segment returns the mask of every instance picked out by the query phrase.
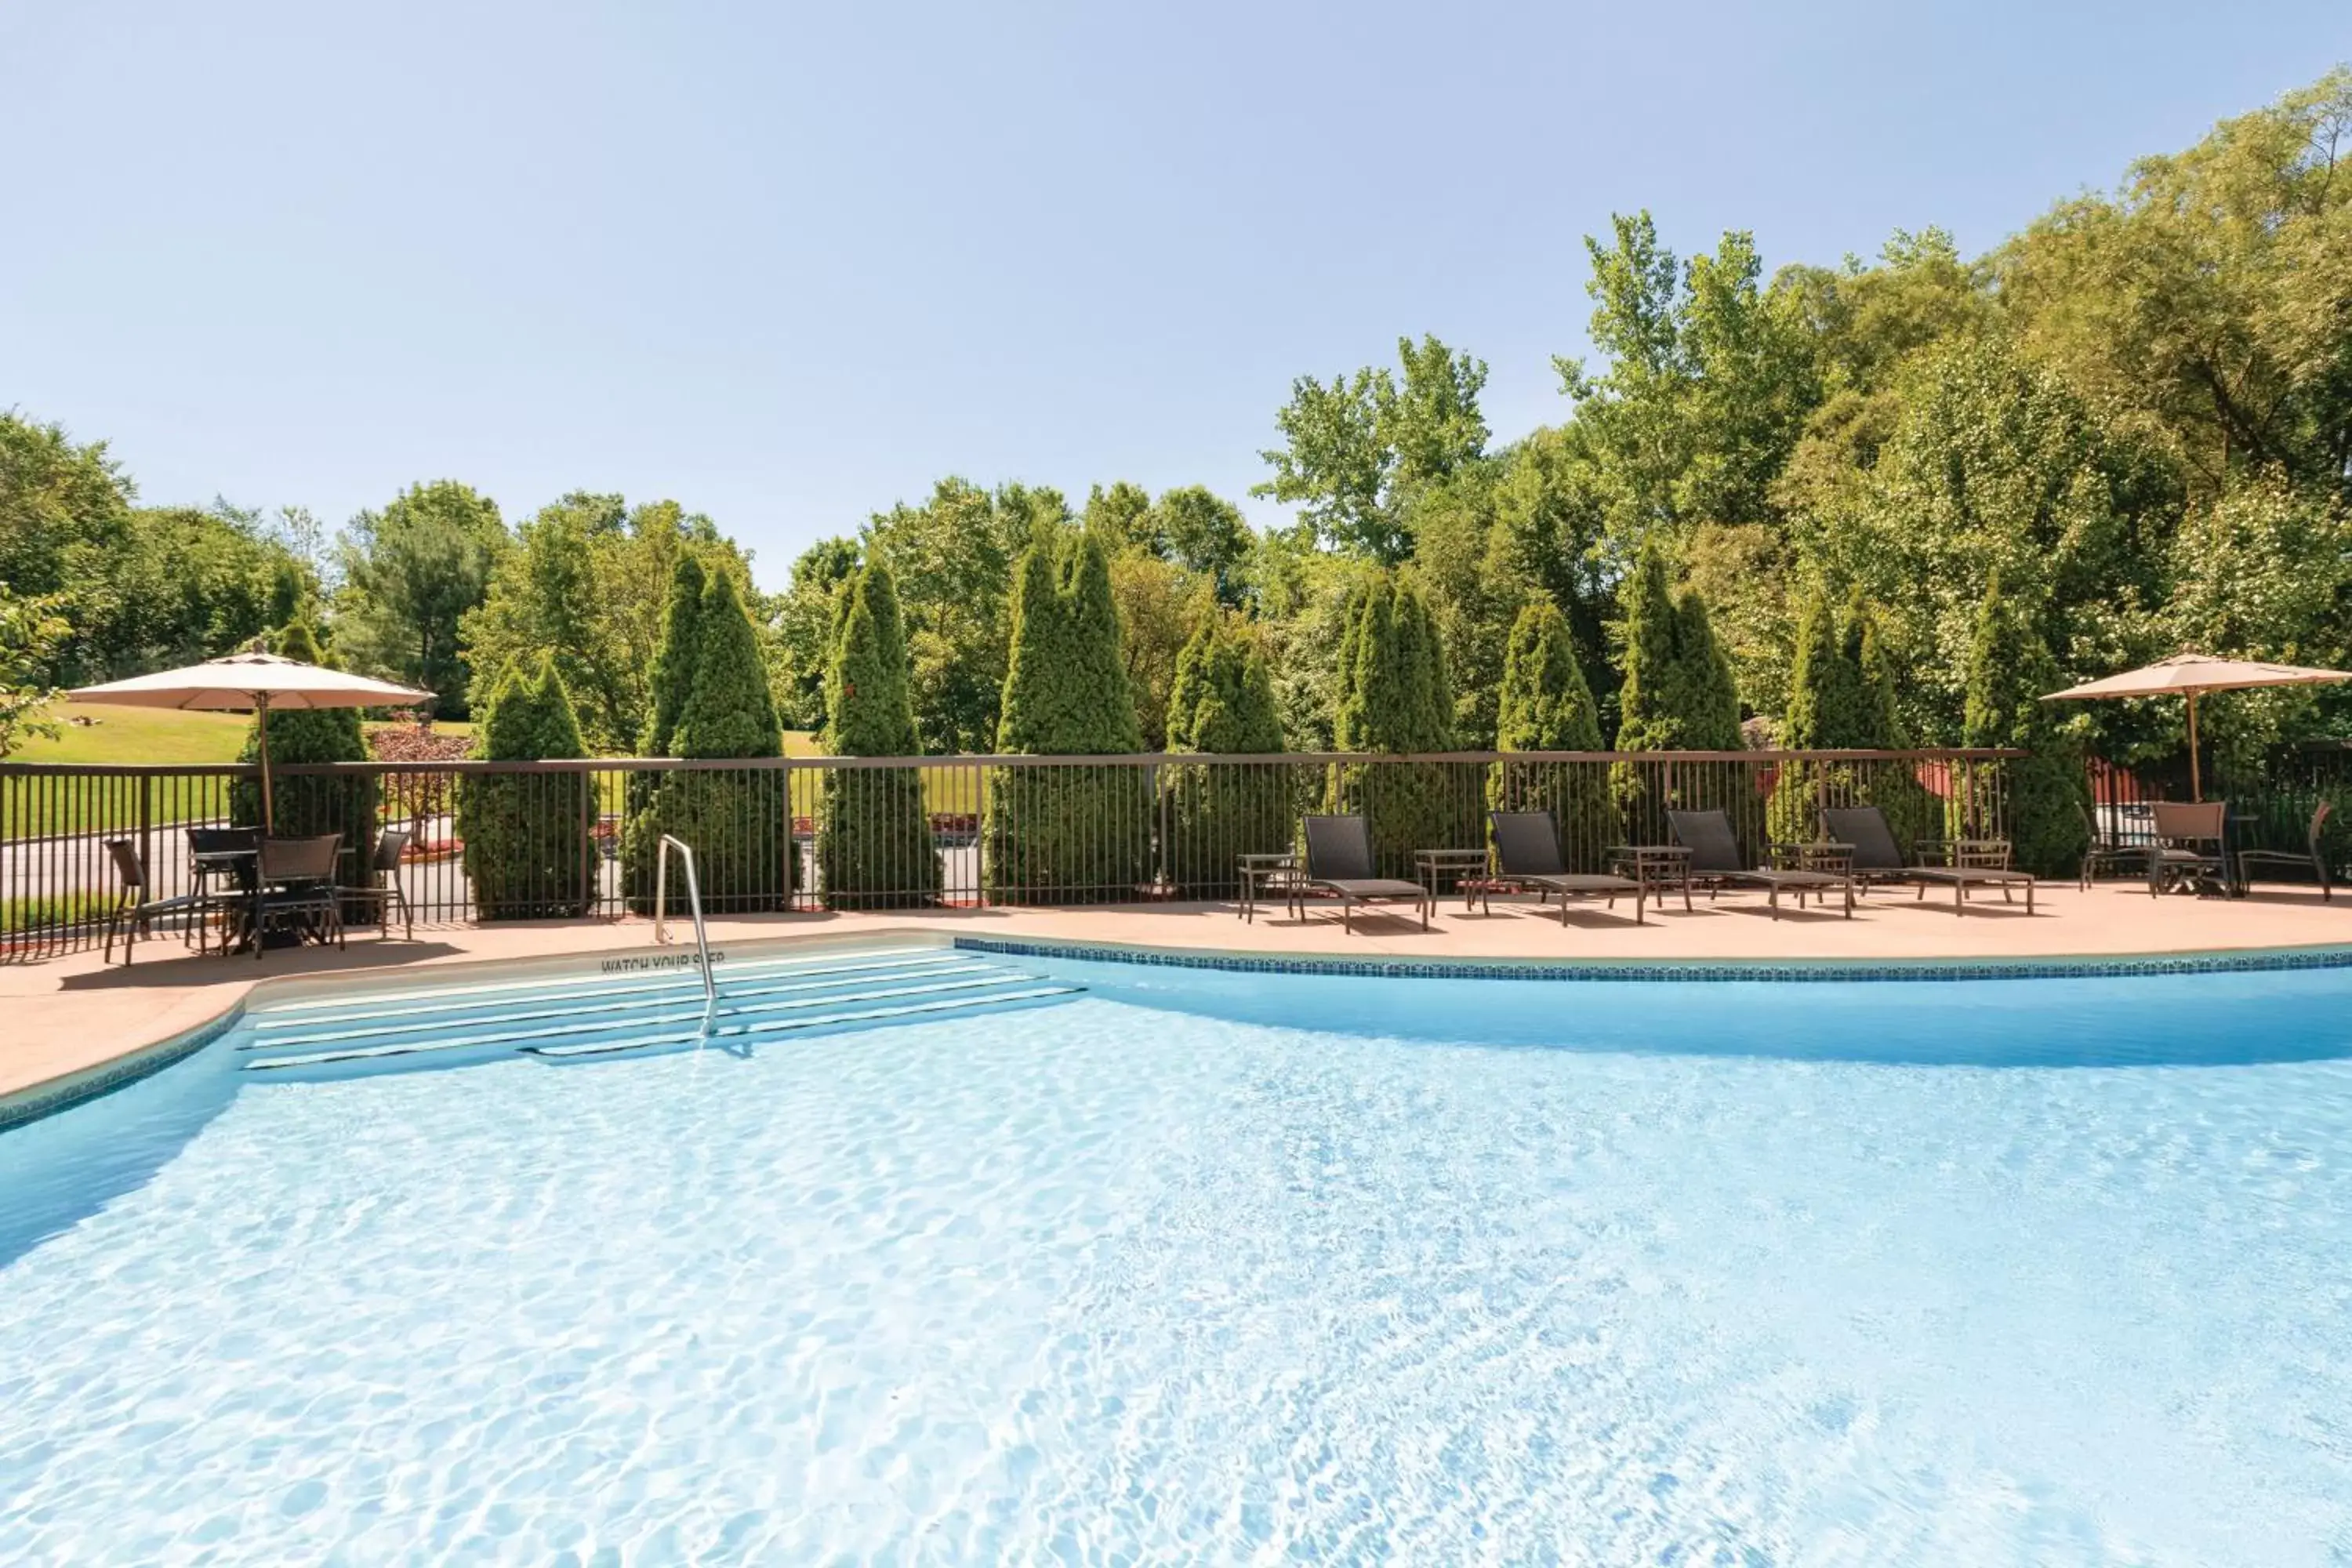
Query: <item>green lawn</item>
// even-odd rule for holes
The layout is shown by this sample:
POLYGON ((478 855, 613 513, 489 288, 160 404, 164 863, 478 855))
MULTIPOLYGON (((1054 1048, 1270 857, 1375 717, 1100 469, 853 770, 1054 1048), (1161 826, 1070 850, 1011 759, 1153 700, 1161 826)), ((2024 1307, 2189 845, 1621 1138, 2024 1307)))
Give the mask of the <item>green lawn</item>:
MULTIPOLYGON (((250 714, 133 708, 66 702, 52 710, 62 725, 57 740, 32 739, 5 760, 28 763, 161 765, 236 763, 252 722, 250 714)), ((69 832, 113 831, 135 827, 140 818, 138 785, 128 780, 49 784, 26 780, 5 787, 6 821, 0 825, 0 838, 13 839, 69 832)), ((152 788, 147 807, 151 823, 163 824, 219 814, 224 796, 219 780, 158 781, 152 788)), ((459 734, 469 732, 468 725, 440 723, 436 729, 459 734)))

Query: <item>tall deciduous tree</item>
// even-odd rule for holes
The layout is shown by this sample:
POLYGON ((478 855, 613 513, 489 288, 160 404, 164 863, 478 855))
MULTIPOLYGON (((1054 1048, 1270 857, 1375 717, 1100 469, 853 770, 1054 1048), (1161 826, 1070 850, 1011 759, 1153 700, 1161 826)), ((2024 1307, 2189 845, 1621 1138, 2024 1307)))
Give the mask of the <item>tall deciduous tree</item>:
POLYGON ((1402 511, 1402 498, 1420 485, 1440 480, 1483 453, 1489 432, 1476 401, 1488 374, 1484 363, 1426 335, 1419 344, 1399 339, 1400 374, 1370 366, 1325 384, 1309 375, 1294 381, 1291 400, 1276 416, 1285 446, 1260 453, 1276 473, 1252 493, 1300 504, 1301 517, 1332 545, 1393 564, 1410 556, 1412 542, 1402 511))
POLYGON ((436 692, 444 713, 465 714, 470 671, 463 655, 460 629, 463 618, 485 601, 493 570, 512 542, 494 502, 460 482, 439 480, 411 486, 379 512, 362 511, 350 522, 341 548, 344 584, 336 606, 338 644, 354 660, 436 692))

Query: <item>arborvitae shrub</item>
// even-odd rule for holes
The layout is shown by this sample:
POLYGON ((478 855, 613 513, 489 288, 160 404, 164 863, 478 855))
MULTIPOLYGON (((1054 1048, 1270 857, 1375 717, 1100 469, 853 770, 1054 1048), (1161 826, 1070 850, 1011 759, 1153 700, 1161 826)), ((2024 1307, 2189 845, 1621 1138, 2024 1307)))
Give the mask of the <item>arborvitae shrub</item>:
MULTIPOLYGON (((902 907, 925 903, 936 896, 941 879, 919 768, 835 769, 826 774, 819 812, 816 863, 824 899, 827 908, 902 907)), ((907 653, 895 581, 878 562, 856 574, 842 595, 825 685, 825 750, 835 756, 908 756, 919 752, 907 653)))
MULTIPOLYGON (((1107 562, 1097 539, 1076 530, 1041 536, 1022 559, 1013 596, 1012 642, 997 734, 1000 752, 1050 756, 1131 754, 1142 746, 1121 653, 1121 631, 1107 562)), ((991 900, 1001 902, 1119 901, 1139 897, 1151 878, 1152 796, 1148 771, 1132 766, 1025 767, 1002 770, 990 784, 983 849, 984 878, 991 900)))
MULTIPOLYGON (((1369 584, 1359 600, 1355 620, 1347 634, 1335 731, 1338 750, 1387 755, 1444 752, 1453 748, 1452 700, 1439 633, 1422 594, 1410 583, 1384 576, 1369 584)), ((1415 849, 1474 847, 1483 842, 1483 779, 1470 769, 1440 763, 1391 763, 1340 766, 1326 798, 1333 809, 1366 816, 1380 875, 1412 878, 1415 849)))
MULTIPOLYGON (((1654 542, 1644 547, 1623 590, 1626 642, 1617 750, 1623 752, 1737 751, 1743 748, 1737 686, 1728 658, 1714 633, 1706 605, 1695 589, 1673 595, 1664 553, 1654 542)), ((1740 827, 1753 829, 1756 800, 1744 791, 1745 774, 1714 763, 1681 763, 1664 759, 1643 763, 1621 763, 1612 769, 1612 791, 1628 837, 1645 843, 1667 842, 1666 809, 1727 809, 1740 827)))
MULTIPOLYGON (((706 911, 751 912, 788 908, 796 852, 782 769, 677 769, 664 774, 629 826, 628 854, 633 908, 650 910, 661 835, 674 835, 694 850, 706 911)), ((698 645, 692 650, 691 677, 667 740, 669 752, 683 759, 767 759, 782 755, 782 735, 758 643, 732 577, 721 572, 709 577, 690 619, 673 614, 666 623, 672 632, 689 628, 698 645)), ((662 670, 685 655, 666 638, 656 668, 662 670)), ((671 911, 685 910, 683 885, 673 885, 671 911)))
MULTIPOLYGON (((1297 830, 1294 780, 1283 764, 1173 765, 1161 770, 1170 837, 1164 856, 1168 878, 1181 898, 1201 899, 1230 896, 1237 886, 1239 856, 1291 849, 1297 830)), ((1179 658, 1167 720, 1168 751, 1176 753, 1277 753, 1285 745, 1269 671, 1255 642, 1239 634, 1211 607, 1179 658)))
POLYGON ((1995 779, 2004 777, 2008 826, 2018 868, 2046 876, 2072 875, 2087 843, 2087 789, 2081 750, 2041 697, 2063 684, 2053 657, 2027 609, 2004 597, 1997 576, 1990 584, 1972 637, 1967 674, 1963 743, 1970 747, 2019 747, 2032 754, 1983 767, 1959 830, 1980 837, 1990 826, 1995 779))
MULTIPOLYGON (((339 833, 349 854, 341 864, 338 879, 352 884, 363 877, 373 850, 380 791, 375 776, 287 776, 279 770, 290 765, 370 761, 360 709, 271 709, 267 717, 269 755, 273 769, 272 805, 274 836, 291 838, 339 833)), ((310 626, 298 621, 277 634, 273 652, 308 664, 324 663, 310 626)), ((240 779, 230 789, 230 821, 240 827, 263 826, 259 782, 240 779)), ((260 722, 250 725, 238 760, 257 763, 260 754, 260 722)), ((348 918, 360 919, 372 906, 354 901, 345 911, 348 918)))
MULTIPOLYGON (((1597 707, 1586 680, 1572 631, 1555 604, 1547 597, 1522 608, 1509 637, 1498 700, 1497 749, 1507 752, 1599 752, 1602 747, 1597 707)), ((1553 814, 1568 864, 1577 870, 1598 870, 1619 832, 1604 770, 1597 763, 1503 763, 1496 765, 1488 790, 1495 809, 1511 811, 1548 810, 1553 814)))
MULTIPOLYGON (((1858 591, 1848 597, 1842 615, 1833 615, 1827 594, 1818 589, 1808 599, 1801 617, 1788 713, 1783 721, 1781 744, 1789 750, 1892 750, 1900 744, 1892 669, 1885 658, 1870 608, 1858 591)), ((1943 836, 1942 810, 1935 796, 1918 781, 1912 763, 1892 761, 1788 762, 1780 770, 1768 812, 1769 834, 1776 843, 1806 843, 1820 837, 1823 805, 1879 805, 1899 845, 1943 836)))
MULTIPOLYGON (((578 917, 586 912, 594 896, 596 866, 590 778, 583 771, 512 774, 469 774, 460 782, 457 820, 478 919, 488 921, 578 917)), ((527 761, 578 758, 583 750, 576 713, 552 661, 543 661, 536 681, 512 672, 500 686, 479 731, 475 754, 488 761, 527 761)))

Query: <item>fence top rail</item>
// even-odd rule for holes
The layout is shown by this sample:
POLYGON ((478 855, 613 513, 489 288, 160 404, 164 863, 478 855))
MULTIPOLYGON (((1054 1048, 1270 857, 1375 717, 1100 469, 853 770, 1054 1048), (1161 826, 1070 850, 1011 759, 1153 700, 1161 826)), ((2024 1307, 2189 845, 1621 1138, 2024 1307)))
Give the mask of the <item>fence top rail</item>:
MULTIPOLYGON (((733 759, 605 758, 497 761, 477 759, 283 764, 273 770, 278 777, 404 774, 555 773, 593 772, 748 771, 804 769, 1211 765, 1358 765, 1369 763, 1558 763, 1655 765, 1810 762, 1969 762, 2024 757, 2024 750, 1993 748, 1942 748, 1938 749, 1788 751, 1549 752, 1471 751, 1412 753, 1312 752, 1246 753, 1132 753, 1084 755, 952 754, 876 757, 805 756, 733 759)), ((0 763, 0 777, 256 777, 259 769, 253 763, 177 764, 0 763)))

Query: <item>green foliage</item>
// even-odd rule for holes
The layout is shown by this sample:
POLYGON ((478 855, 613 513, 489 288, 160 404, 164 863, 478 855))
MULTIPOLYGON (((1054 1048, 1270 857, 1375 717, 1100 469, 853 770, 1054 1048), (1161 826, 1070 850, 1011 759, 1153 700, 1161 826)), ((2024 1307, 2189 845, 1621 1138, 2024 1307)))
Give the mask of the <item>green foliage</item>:
POLYGON ((708 520, 665 500, 629 507, 621 496, 574 492, 542 509, 520 529, 519 548, 502 552, 493 566, 484 604, 462 616, 461 636, 472 674, 468 700, 487 704, 512 671, 534 677, 541 659, 551 656, 579 713, 584 743, 595 756, 628 754, 645 736, 649 719, 650 682, 676 565, 685 556, 696 558, 705 574, 726 571, 748 587, 749 563, 708 520))
POLYGON ((37 679, 68 633, 68 625, 58 613, 59 596, 19 598, 5 582, 0 582, 0 760, 5 760, 23 741, 37 737, 54 740, 60 731, 57 723, 45 715, 56 693, 37 679))
POLYGON ((1705 600, 1693 589, 1673 595, 1664 552, 1654 543, 1643 551, 1625 589, 1623 633, 1625 647, 1617 751, 1741 750, 1739 700, 1728 658, 1714 636, 1705 600))
POLYGON ((1408 337, 1398 340, 1402 379, 1383 368, 1368 367, 1324 384, 1310 375, 1294 381, 1291 402, 1276 416, 1285 446, 1260 453, 1276 473, 1252 493, 1299 504, 1302 519, 1328 543, 1391 565, 1410 556, 1413 542, 1402 515, 1402 500, 1415 487, 1443 479, 1483 453, 1489 431, 1476 403, 1487 375, 1486 364, 1426 335, 1417 347, 1408 337))
MULTIPOLYGON (((1166 816, 1172 826, 1166 873, 1181 898, 1201 899, 1229 896, 1235 889, 1238 856, 1287 850, 1295 840, 1296 818, 1294 780, 1282 764, 1170 766, 1160 771, 1166 816)), ((1180 658, 1167 721, 1170 751, 1180 753, 1278 753, 1285 748, 1272 680, 1261 650, 1243 628, 1219 617, 1205 618, 1180 658)))
POLYGON ((453 479, 412 485, 379 512, 361 512, 349 525, 341 551, 344 584, 336 606, 339 643, 358 664, 436 692, 441 712, 458 718, 466 715, 470 669, 462 651, 461 623, 486 600, 493 570, 513 542, 493 501, 453 479))
MULTIPOLYGON (((290 765, 369 761, 360 709, 271 709, 267 715, 268 752, 273 771, 270 815, 276 836, 288 838, 339 833, 354 858, 344 864, 345 874, 364 864, 373 847, 380 785, 373 776, 285 776, 279 770, 290 765)), ((230 820, 236 826, 257 826, 264 824, 258 781, 238 779, 230 788, 230 820)), ((273 651, 305 663, 325 664, 310 626, 298 621, 276 637, 273 651)), ((237 760, 256 763, 261 755, 261 723, 258 719, 249 729, 237 760)))
MULTIPOLYGON (((1875 618, 1857 590, 1849 597, 1843 614, 1833 617, 1828 595, 1816 586, 1800 621, 1792 689, 1779 744, 1795 750, 1885 750, 1900 746, 1892 678, 1875 631, 1875 618)), ((1791 763, 1782 765, 1767 811, 1769 837, 1782 843, 1810 842, 1819 837, 1823 805, 1878 805, 1900 841, 1942 837, 1933 803, 1908 766, 1863 763, 1791 763)))
MULTIPOLYGON (((1567 619, 1549 599, 1524 605, 1513 626, 1501 685, 1497 748, 1508 752, 1599 752, 1603 745, 1598 714, 1567 619)), ((1617 814, 1604 780, 1592 767, 1561 763, 1507 762, 1496 765, 1488 788, 1489 805, 1501 811, 1544 810, 1551 812, 1571 869, 1598 870, 1607 847, 1618 839, 1617 814)))
MULTIPOLYGON (((749 912, 788 908, 796 853, 782 769, 677 769, 659 775, 629 822, 624 850, 632 907, 650 910, 662 835, 673 835, 695 850, 706 910, 749 912)), ((677 702, 667 750, 683 759, 766 759, 782 755, 782 737, 758 638, 730 574, 709 575, 689 612, 685 591, 701 569, 681 563, 673 579, 673 602, 655 680, 655 715, 648 740, 659 740, 667 702, 677 702)), ((683 910, 681 879, 673 879, 672 912, 683 910)))
MULTIPOLYGON (((826 773, 818 823, 817 864, 827 908, 898 907, 927 902, 940 888, 940 865, 925 806, 919 769, 834 769, 826 773)), ((835 756, 908 756, 918 752, 904 636, 895 585, 887 568, 877 563, 850 578, 825 686, 825 749, 835 756)))
POLYGON ((1012 628, 1009 608, 1013 564, 1041 529, 1051 530, 1067 521, 1067 506, 1055 491, 1005 485, 992 494, 960 479, 940 480, 928 502, 919 507, 898 506, 870 519, 861 536, 866 559, 889 566, 899 591, 909 650, 918 729, 927 753, 984 752, 996 742, 1012 628))
MULTIPOLYGON (((575 918, 588 911, 596 888, 597 855, 593 840, 594 813, 590 777, 584 771, 538 773, 467 775, 459 782, 457 826, 479 920, 575 918)), ((489 761, 576 759, 583 752, 582 734, 569 694, 551 658, 543 658, 535 680, 510 671, 477 730, 475 755, 489 761)))
MULTIPOLYGON (((1121 631, 1108 562, 1095 534, 1066 528, 1040 536, 1023 558, 1013 602, 1013 631, 996 744, 999 752, 1055 755, 1131 753, 1140 750, 1141 736, 1121 657, 1121 631)), ((982 871, 992 900, 1007 902, 1129 900, 1150 880, 1152 829, 1150 775, 1139 767, 1026 768, 1000 774, 989 792, 982 871)))
MULTIPOLYGON (((1990 794, 1994 777, 2003 777, 2010 830, 2018 866, 2042 876, 2072 875, 2088 839, 2084 812, 2088 802, 2081 749, 2042 697, 2064 683, 2030 608, 2006 596, 1997 574, 1979 606, 1968 659, 1963 744, 1973 747, 2018 747, 2032 754, 2000 764, 2001 774, 1989 773, 1979 791, 1990 794)), ((1971 800, 1970 832, 1981 832, 1990 822, 1990 805, 1971 800)))
MULTIPOLYGON (((1453 748, 1452 700, 1442 642, 1424 596, 1410 581, 1384 574, 1365 583, 1340 648, 1342 680, 1335 733, 1338 750, 1384 755, 1443 752, 1453 748)), ((1334 809, 1365 815, 1381 876, 1411 876, 1415 848, 1465 847, 1481 842, 1479 793, 1444 763, 1375 767, 1346 766, 1336 769, 1327 804, 1334 809)))

